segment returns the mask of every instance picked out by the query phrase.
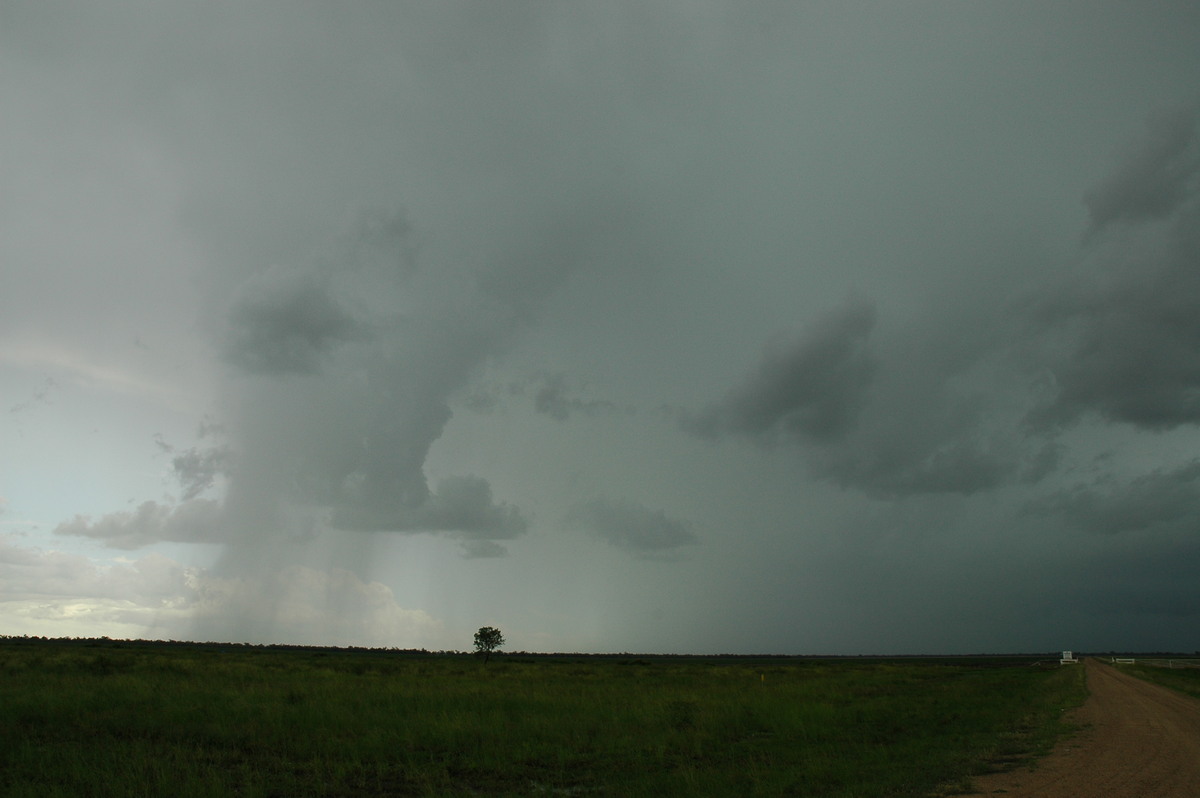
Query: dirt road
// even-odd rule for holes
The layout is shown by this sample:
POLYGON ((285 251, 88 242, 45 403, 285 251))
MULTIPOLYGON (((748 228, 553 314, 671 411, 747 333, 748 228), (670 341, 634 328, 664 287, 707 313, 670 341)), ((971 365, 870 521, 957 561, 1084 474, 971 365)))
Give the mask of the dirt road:
POLYGON ((970 796, 1001 796, 1014 798, 1200 798, 1200 701, 1126 675, 1109 665, 1091 659, 1085 663, 1090 696, 1073 718, 1086 727, 1077 735, 1065 741, 1034 767, 974 779, 977 791, 970 796))

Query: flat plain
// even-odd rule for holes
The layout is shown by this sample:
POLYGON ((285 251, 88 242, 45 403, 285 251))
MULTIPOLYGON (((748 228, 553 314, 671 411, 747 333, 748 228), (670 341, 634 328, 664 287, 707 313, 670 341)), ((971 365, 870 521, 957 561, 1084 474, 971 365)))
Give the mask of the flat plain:
POLYGON ((487 665, 472 655, 383 650, 320 649, 126 641, 0 639, 0 768, 6 796, 325 796, 705 796, 796 795, 829 798, 948 795, 965 790, 973 777, 1045 752, 1070 727, 1062 718, 1085 698, 1083 670, 1037 664, 1038 657, 906 658, 694 657, 495 654, 487 665))

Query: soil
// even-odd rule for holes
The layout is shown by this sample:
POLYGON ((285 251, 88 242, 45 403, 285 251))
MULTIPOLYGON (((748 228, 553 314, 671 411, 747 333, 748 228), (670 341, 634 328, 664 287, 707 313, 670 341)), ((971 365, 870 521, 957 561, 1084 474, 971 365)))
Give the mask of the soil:
POLYGON ((1120 672, 1117 668, 1094 659, 1084 663, 1090 696, 1071 718, 1084 728, 1076 735, 1061 742, 1050 754, 1033 764, 1011 771, 974 778, 975 796, 1003 796, 1009 798, 1197 798, 1200 794, 1200 701, 1120 672))

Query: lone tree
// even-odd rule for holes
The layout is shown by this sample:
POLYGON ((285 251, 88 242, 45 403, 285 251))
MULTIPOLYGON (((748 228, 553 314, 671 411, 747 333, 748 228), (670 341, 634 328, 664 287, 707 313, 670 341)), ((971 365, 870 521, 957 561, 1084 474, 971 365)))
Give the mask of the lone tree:
POLYGON ((503 636, 499 629, 488 626, 480 628, 474 635, 474 646, 477 653, 484 653, 486 665, 492 651, 504 645, 505 641, 503 636))

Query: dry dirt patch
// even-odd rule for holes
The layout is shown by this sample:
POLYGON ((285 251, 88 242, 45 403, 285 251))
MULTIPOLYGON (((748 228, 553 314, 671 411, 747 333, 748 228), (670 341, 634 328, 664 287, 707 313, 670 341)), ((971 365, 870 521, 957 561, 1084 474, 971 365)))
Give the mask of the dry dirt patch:
POLYGON ((1128 675, 1107 664, 1091 659, 1084 663, 1090 696, 1075 713, 1074 720, 1085 727, 1080 733, 1058 745, 1052 753, 1032 766, 976 778, 974 796, 1003 796, 1007 798, 1191 798, 1200 797, 1200 701, 1128 675))

